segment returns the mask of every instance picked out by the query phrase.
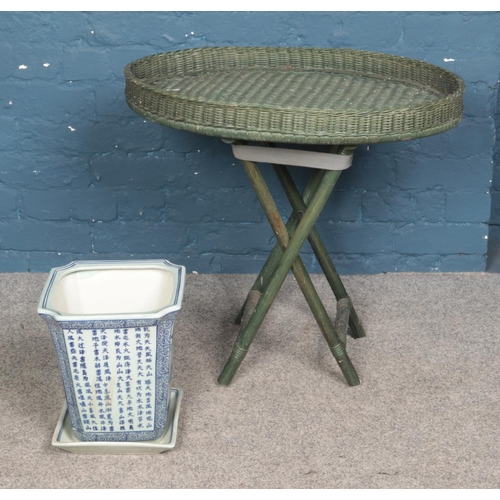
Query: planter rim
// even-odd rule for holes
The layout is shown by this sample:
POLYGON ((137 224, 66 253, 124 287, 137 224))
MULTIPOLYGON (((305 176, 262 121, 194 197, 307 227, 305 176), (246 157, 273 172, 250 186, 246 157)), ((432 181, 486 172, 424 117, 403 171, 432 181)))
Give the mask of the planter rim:
POLYGON ((71 322, 99 320, 148 319, 152 320, 159 319, 169 314, 176 312, 181 309, 185 282, 185 267, 174 264, 165 259, 147 259, 145 260, 114 260, 74 261, 64 266, 52 268, 43 289, 37 309, 37 313, 41 315, 47 315, 59 322, 71 322), (74 314, 62 313, 47 306, 48 299, 52 290, 63 278, 75 272, 86 271, 110 270, 114 269, 145 269, 158 269, 163 270, 168 269, 172 272, 174 279, 174 302, 157 310, 146 312, 115 313, 109 314, 102 313, 94 314, 74 314))

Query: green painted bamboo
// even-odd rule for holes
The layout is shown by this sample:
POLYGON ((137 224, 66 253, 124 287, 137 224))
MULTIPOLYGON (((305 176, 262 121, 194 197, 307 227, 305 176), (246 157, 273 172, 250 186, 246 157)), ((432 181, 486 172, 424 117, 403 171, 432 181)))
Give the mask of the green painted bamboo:
MULTIPOLYGON (((262 292, 266 287, 282 256, 282 250, 280 244, 276 243, 265 264, 258 276, 251 289, 262 292)), ((310 179, 307 184, 302 196, 306 206, 321 183, 323 176, 322 172, 318 170, 310 179)), ((293 212, 286 225, 286 229, 289 234, 294 232, 300 220, 299 215, 295 212, 293 212)), ((248 300, 248 296, 235 319, 235 324, 240 324, 248 300)))
POLYGON ((335 322, 334 326, 340 340, 345 347, 346 344, 346 340, 349 323, 349 318, 351 307, 351 303, 348 297, 340 299, 337 303, 337 310, 335 322))
POLYGON ((248 295, 247 300, 244 307, 242 316, 241 323, 243 327, 247 324, 249 319, 255 308, 261 296, 261 292, 257 290, 251 290, 248 295))
MULTIPOLYGON (((267 287, 264 291, 248 323, 240 330, 231 355, 220 375, 218 381, 222 385, 228 385, 234 376, 267 312, 275 298, 285 278, 297 257, 298 253, 326 202, 341 172, 328 171, 323 174, 323 181, 317 190, 298 225, 297 229, 290 240, 276 269, 267 287)), ((350 386, 351 385, 359 385, 359 379, 353 366, 348 357, 344 347, 333 331, 327 338, 331 350, 350 386)), ((261 184, 260 179, 255 178, 254 189, 258 194, 262 204, 266 206, 270 203, 274 204, 266 186, 261 184)), ((256 166, 253 162, 242 161, 245 168, 250 176, 255 172, 256 166)), ((283 224, 281 229, 278 224, 275 230, 279 239, 288 236, 283 224)), ((269 212, 270 218, 274 221, 279 219, 282 223, 279 213, 271 208, 269 212)))
MULTIPOLYGON (((335 330, 300 257, 301 256, 297 256, 292 266, 292 270, 311 310, 329 346, 333 353, 340 340, 338 334, 335 330)), ((266 216, 277 237, 278 243, 284 252, 289 243, 289 234, 279 214, 278 210, 270 192, 256 164, 252 162, 247 162, 245 168, 264 210, 266 216)), ((321 170, 318 176, 320 184, 326 173, 321 170)), ((345 337, 343 343, 345 346, 345 337)))
MULTIPOLYGON (((347 297, 349 297, 335 267, 330 258, 327 250, 321 239, 317 229, 313 227, 308 237, 310 244, 327 279, 337 300, 347 297)), ((294 182, 286 167, 279 165, 272 165, 295 212, 299 213, 304 211, 307 205, 298 191, 294 182)), ((361 338, 367 336, 360 322, 356 312, 351 301, 351 307, 350 322, 351 332, 354 338, 361 338)))

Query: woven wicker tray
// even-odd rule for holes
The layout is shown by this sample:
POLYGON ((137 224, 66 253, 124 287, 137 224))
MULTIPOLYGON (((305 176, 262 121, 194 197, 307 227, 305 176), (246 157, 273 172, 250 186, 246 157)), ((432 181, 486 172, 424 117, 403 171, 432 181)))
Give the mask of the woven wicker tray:
POLYGON ((152 121, 175 128, 222 138, 307 144, 361 144, 413 139, 443 132, 458 124, 462 116, 464 83, 458 76, 437 66, 404 57, 346 49, 284 48, 277 47, 220 47, 183 50, 149 56, 133 62, 125 67, 127 104, 138 114, 152 121))

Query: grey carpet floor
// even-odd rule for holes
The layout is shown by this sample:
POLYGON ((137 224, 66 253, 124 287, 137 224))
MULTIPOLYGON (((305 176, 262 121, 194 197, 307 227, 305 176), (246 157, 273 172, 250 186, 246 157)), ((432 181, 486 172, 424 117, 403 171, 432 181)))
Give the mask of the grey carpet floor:
MULTIPOLYGON (((292 276, 288 277, 231 386, 219 387, 215 380, 231 349, 236 332, 232 321, 253 281, 253 275, 188 275, 183 308, 175 322, 172 386, 184 389, 176 448, 160 455, 94 456, 73 454, 51 447, 51 440, 64 398, 55 352, 47 327, 35 312, 46 274, 0 274, 0 488, 496 488, 500 487, 500 274, 400 274, 347 276, 344 280, 369 336, 348 342, 348 352, 362 379, 361 385, 352 389, 346 384, 292 276)), ((323 276, 312 277, 332 316, 336 309, 323 276)))

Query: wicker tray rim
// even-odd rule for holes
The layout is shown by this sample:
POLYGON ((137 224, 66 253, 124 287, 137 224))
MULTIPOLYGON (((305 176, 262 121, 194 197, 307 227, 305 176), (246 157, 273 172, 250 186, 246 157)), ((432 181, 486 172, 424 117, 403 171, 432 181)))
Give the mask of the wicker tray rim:
MULTIPOLYGON (((323 48, 285 47, 219 46, 201 48, 185 49, 146 56, 127 64, 124 69, 125 78, 145 89, 149 90, 158 95, 175 98, 176 101, 191 102, 200 104, 229 106, 231 104, 205 98, 185 96, 174 91, 160 88, 137 77, 132 70, 134 65, 163 56, 184 53, 225 49, 235 49, 234 51, 241 51, 263 49, 282 51, 330 51, 350 53, 358 55, 381 56, 394 60, 398 59, 403 62, 420 64, 426 67, 430 67, 457 80, 458 87, 456 91, 440 98, 439 102, 452 100, 463 93, 465 85, 462 79, 457 75, 439 66, 415 59, 402 56, 355 49, 333 48, 323 48)), ((283 111, 304 112, 305 110, 326 113, 330 116, 352 114, 381 113, 385 111, 392 112, 412 110, 425 110, 435 106, 435 102, 409 107, 388 107, 382 111, 374 111, 368 108, 349 111, 336 111, 312 107, 304 108, 288 106, 279 110, 283 111)), ((274 110, 275 106, 268 104, 251 105, 247 104, 238 104, 239 109, 257 110, 261 109, 274 110)), ((343 74, 366 76, 376 79, 384 79, 380 75, 372 74, 360 74, 353 71, 344 71, 343 74)), ((412 83, 416 83, 410 80, 397 80, 412 83)), ((328 68, 321 71, 327 72, 328 68)), ((428 88, 432 88, 429 84, 428 88)))
MULTIPOLYGON (((296 137, 299 143, 313 143, 319 139, 322 143, 329 135, 333 141, 342 136, 352 143, 368 138, 373 142, 403 140, 431 135, 450 129, 460 122, 463 110, 463 95, 465 84, 460 77, 444 68, 422 61, 402 56, 354 49, 340 48, 220 46, 186 49, 149 55, 127 64, 124 70, 126 81, 126 99, 130 107, 140 115, 164 125, 209 135, 241 138, 253 136, 272 137, 277 136, 296 137), (183 75, 215 74, 221 71, 237 71, 244 68, 246 53, 258 53, 248 66, 248 70, 265 71, 267 62, 270 71, 284 69, 273 59, 266 59, 271 53, 298 53, 298 67, 288 68, 295 71, 333 73, 406 83, 422 90, 435 91, 436 99, 430 102, 400 106, 385 104, 383 108, 357 107, 339 110, 311 105, 307 107, 285 106, 269 103, 234 103, 207 97, 191 96, 169 89, 164 89, 137 76, 133 70, 150 61, 160 61, 164 58, 171 58, 176 71, 183 75), (421 123, 412 129, 395 126, 394 130, 352 130, 345 135, 331 127, 327 130, 280 130, 254 127, 252 121, 258 113, 275 113, 281 116, 305 116, 320 123, 322 119, 337 120, 376 120, 385 117, 400 120, 413 115, 421 123), (230 122, 196 123, 189 119, 189 113, 173 117, 156 112, 154 107, 141 107, 141 95, 159 98, 188 110, 190 106, 200 106, 210 112, 236 110, 247 115, 246 126, 234 127, 230 122), (213 64, 213 59, 204 59, 211 52, 215 53, 214 58, 226 53, 243 58, 236 61, 243 66, 205 70, 203 64, 213 64), (376 65, 380 61, 408 65, 406 71, 416 71, 416 79, 409 78, 415 74, 406 72, 406 78, 391 66, 376 65), (320 60, 326 67, 316 67, 318 59, 311 58, 322 53, 333 55, 331 59, 320 60), (357 58, 373 71, 356 71, 353 61, 357 64, 357 58), (345 68, 345 59, 340 62, 333 58, 338 52, 350 60, 345 68), (201 69, 195 69, 194 59, 189 59, 190 55, 197 57, 196 62, 202 61, 201 69), (190 67, 188 71, 183 72, 183 64, 190 67), (429 83, 425 83, 427 74, 431 75, 429 83), (442 84, 436 83, 440 78, 445 78, 442 84), (173 59, 178 55, 187 59, 173 59), (341 63, 341 69, 334 66, 341 63), (445 115, 435 115, 439 111, 445 115), (261 60, 265 65, 259 67, 261 60), (308 53, 305 60, 302 55, 308 53)), ((161 78, 162 66, 153 67, 161 78)))

